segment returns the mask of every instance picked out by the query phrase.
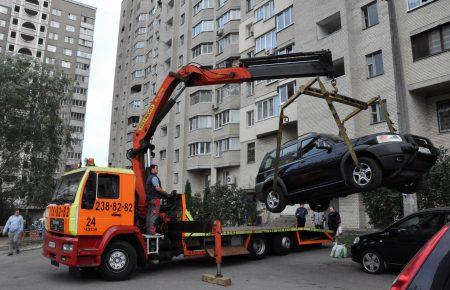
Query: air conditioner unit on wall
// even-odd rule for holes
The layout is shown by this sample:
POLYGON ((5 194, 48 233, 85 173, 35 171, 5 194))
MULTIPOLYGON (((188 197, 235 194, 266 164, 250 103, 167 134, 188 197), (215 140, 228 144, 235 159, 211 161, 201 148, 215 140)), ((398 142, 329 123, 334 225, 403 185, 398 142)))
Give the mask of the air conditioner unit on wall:
POLYGON ((212 104, 212 110, 218 110, 219 106, 216 104, 212 104))
POLYGON ((217 32, 218 37, 219 36, 223 35, 223 31, 224 33, 223 29, 218 29, 217 32))
POLYGON ((226 177, 226 183, 227 185, 231 185, 235 184, 236 180, 234 176, 229 175, 227 176, 226 177))

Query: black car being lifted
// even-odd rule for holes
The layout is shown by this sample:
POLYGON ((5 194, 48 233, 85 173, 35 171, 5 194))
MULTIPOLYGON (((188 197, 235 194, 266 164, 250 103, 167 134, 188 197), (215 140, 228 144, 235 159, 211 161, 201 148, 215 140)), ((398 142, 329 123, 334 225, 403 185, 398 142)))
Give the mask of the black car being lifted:
POLYGON ((272 212, 282 212, 287 205, 299 203, 308 203, 311 209, 315 211, 324 211, 329 205, 331 199, 359 192, 372 190, 382 185, 397 189, 403 193, 412 193, 419 183, 423 175, 435 164, 438 154, 438 149, 434 147, 430 140, 426 138, 407 134, 382 133, 369 135, 351 140, 360 163, 360 168, 355 165, 349 153, 348 148, 340 137, 328 134, 308 133, 297 140, 289 141, 281 147, 277 183, 277 190, 273 192, 273 169, 275 157, 275 151, 267 153, 262 162, 257 176, 255 189, 258 199, 266 204, 267 209, 272 212))

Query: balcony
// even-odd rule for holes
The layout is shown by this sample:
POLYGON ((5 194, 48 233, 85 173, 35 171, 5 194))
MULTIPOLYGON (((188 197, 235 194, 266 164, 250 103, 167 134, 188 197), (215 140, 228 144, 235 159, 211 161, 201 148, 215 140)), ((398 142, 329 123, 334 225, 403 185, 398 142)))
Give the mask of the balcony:
POLYGON ((212 165, 212 156, 210 155, 198 155, 196 156, 192 156, 187 158, 187 166, 186 170, 191 171, 200 170, 211 169, 212 165))
POLYGON ((240 166, 240 150, 235 150, 237 151, 227 151, 222 153, 222 156, 218 157, 214 157, 214 168, 218 168, 233 167, 240 166))

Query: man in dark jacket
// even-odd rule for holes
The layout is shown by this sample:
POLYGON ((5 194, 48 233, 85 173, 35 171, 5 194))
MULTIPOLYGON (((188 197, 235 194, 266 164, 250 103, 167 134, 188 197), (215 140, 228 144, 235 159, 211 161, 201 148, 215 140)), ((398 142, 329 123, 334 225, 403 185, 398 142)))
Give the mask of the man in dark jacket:
POLYGON ((307 209, 304 206, 304 204, 300 204, 296 211, 295 215, 297 220, 297 227, 304 227, 305 225, 306 220, 306 216, 308 213, 307 209))
POLYGON ((149 167, 149 171, 146 182, 146 195, 148 206, 148 211, 146 220, 147 226, 147 234, 154 235, 156 234, 156 226, 160 211, 160 207, 161 197, 165 196, 169 196, 167 192, 161 188, 161 182, 158 176, 157 177, 158 171, 158 166, 153 164, 149 167))
POLYGON ((341 224, 341 220, 339 212, 334 209, 335 208, 331 206, 329 209, 328 220, 328 228, 333 231, 333 235, 336 235, 337 230, 340 224, 341 224))

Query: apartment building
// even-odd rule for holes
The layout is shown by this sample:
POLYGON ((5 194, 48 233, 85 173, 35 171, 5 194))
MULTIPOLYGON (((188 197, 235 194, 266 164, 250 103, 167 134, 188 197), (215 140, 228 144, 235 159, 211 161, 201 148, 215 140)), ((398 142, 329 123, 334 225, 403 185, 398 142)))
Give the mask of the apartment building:
MULTIPOLYGON (((187 63, 195 63, 206 68, 232 66, 239 57, 239 45, 240 1, 234 0, 170 1, 124 1, 122 3, 122 14, 119 35, 115 83, 112 115, 109 160, 112 166, 124 167, 131 165, 126 158, 126 151, 132 147, 133 134, 141 116, 169 71, 175 71, 187 63)), ((179 99, 174 108, 162 122, 155 134, 153 142, 156 146, 156 157, 153 162, 159 165, 164 186, 171 189, 182 190, 187 180, 191 182, 195 191, 201 191, 205 186, 217 182, 234 183, 232 177, 238 175, 240 159, 239 142, 240 85, 226 85, 192 88, 188 88, 179 99)))
MULTIPOLYGON (((362 0, 353 1, 337 0, 242 0, 238 2, 230 0, 210 1, 161 1, 145 1, 151 6, 139 9, 140 1, 124 1, 116 74, 109 158, 112 166, 127 166, 126 149, 130 147, 135 124, 169 70, 175 70, 181 65, 192 61, 208 67, 231 66, 238 58, 330 49, 333 55, 339 92, 366 101, 378 95, 387 101, 387 109, 400 131, 427 136, 438 146, 450 147, 450 52, 450 2, 442 0, 429 1, 419 0, 386 1, 362 0), (143 60, 138 69, 132 68, 135 57, 143 60), (141 13, 148 15, 140 26, 137 20, 141 13), (136 35, 139 27, 146 38, 136 35)), ((259 165, 264 155, 275 147, 275 135, 278 128, 279 108, 296 89, 309 79, 283 79, 214 87, 189 88, 179 100, 174 109, 162 122, 154 138, 157 156, 154 161, 161 166, 160 174, 166 187, 181 190, 189 178, 195 193, 211 183, 219 182, 233 184, 252 192, 259 165)), ((337 134, 338 130, 324 101, 303 96, 288 108, 289 123, 285 125, 283 134, 284 142, 311 131, 337 134)), ((354 137, 387 130, 380 107, 375 105, 346 123, 349 136, 354 137)), ((368 223, 361 197, 357 194, 334 201, 342 216, 346 228, 365 228, 368 223)), ((353 109, 337 104, 339 114, 344 115, 353 109)), ((324 78, 324 82, 329 86, 331 80, 324 78)), ((294 208, 288 208, 285 213, 292 213, 294 208)))
POLYGON ((96 8, 70 0, 0 0, 0 52, 3 53, 28 55, 39 59, 43 62, 63 71, 69 78, 73 79, 74 89, 73 96, 62 112, 63 116, 69 123, 73 132, 71 148, 65 152, 66 158, 60 170, 72 168, 73 164, 80 162, 82 155, 85 123, 86 105, 87 101, 90 65, 93 46, 93 40, 96 8))

